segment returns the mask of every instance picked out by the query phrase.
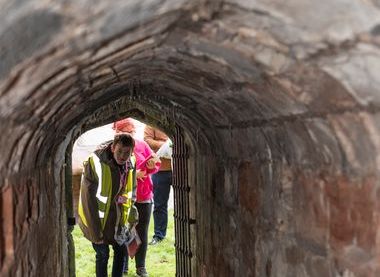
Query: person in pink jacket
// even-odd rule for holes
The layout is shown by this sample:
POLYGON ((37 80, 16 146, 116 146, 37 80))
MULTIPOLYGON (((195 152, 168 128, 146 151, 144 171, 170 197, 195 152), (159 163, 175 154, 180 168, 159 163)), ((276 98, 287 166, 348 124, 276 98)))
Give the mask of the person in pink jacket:
MULTIPOLYGON (((153 199, 153 185, 151 175, 157 172, 160 167, 160 161, 146 142, 141 140, 135 139, 134 154, 136 158, 137 194, 137 198, 135 204, 139 213, 139 221, 136 227, 137 232, 142 242, 136 254, 136 275, 146 277, 148 276, 145 265, 145 261, 146 257, 148 240, 148 231, 152 209, 153 199)), ((124 119, 114 123, 113 128, 117 133, 127 133, 134 137, 135 133, 135 125, 134 120, 130 118, 124 119)), ((124 273, 128 273, 128 256, 126 254, 124 264, 124 273)))

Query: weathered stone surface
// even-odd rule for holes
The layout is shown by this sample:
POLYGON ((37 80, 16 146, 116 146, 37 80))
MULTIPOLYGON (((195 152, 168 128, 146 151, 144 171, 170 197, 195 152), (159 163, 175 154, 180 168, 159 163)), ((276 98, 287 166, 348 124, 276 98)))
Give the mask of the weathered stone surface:
POLYGON ((33 55, 48 44, 55 34, 59 32, 62 26, 63 20, 62 16, 48 10, 42 10, 31 13, 15 22, 11 23, 0 35, 1 46, 0 59, 1 60, 0 67, 0 79, 2 79, 9 73, 10 69, 23 60, 33 55))
MULTIPOLYGON (((137 1, 0 1, 0 185, 0 276, 68 276, 67 217, 65 209, 65 149, 82 131, 129 115, 157 125, 173 135, 174 126, 182 127, 189 149, 188 168, 189 212, 195 223, 190 226, 191 263, 177 266, 197 276, 356 276, 378 276, 380 272, 379 255, 380 206, 379 175, 380 165, 379 76, 380 67, 379 36, 380 1, 308 1, 214 0, 180 1, 151 0, 137 1)), ((176 205, 182 205, 181 199, 176 199, 176 205)))
POLYGON ((348 92, 354 97, 357 102, 363 105, 379 105, 379 94, 375 92, 379 86, 379 77, 374 73, 380 71, 379 64, 380 64, 379 57, 380 52, 378 48, 367 44, 359 44, 356 48, 344 53, 340 54, 332 60, 326 61, 323 67, 329 74, 333 76, 343 84, 348 92))

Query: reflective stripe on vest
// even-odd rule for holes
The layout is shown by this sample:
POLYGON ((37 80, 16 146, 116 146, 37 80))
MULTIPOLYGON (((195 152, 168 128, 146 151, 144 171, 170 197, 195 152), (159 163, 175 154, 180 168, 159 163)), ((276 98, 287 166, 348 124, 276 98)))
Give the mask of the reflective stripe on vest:
POLYGON ((103 174, 102 165, 97 155, 93 154, 90 158, 94 159, 93 160, 93 164, 95 168, 95 171, 98 177, 98 185, 96 196, 98 200, 99 201, 104 204, 106 204, 108 199, 108 197, 106 196, 102 196, 103 184, 103 174), (101 178, 99 178, 100 175, 101 178))
POLYGON ((111 201, 108 200, 112 193, 112 176, 111 171, 109 166, 101 162, 96 154, 92 154, 89 159, 90 164, 93 171, 96 175, 98 180, 98 185, 96 195, 98 206, 98 214, 101 221, 102 229, 103 231, 106 220, 104 220, 108 217, 109 207, 111 205, 111 201))

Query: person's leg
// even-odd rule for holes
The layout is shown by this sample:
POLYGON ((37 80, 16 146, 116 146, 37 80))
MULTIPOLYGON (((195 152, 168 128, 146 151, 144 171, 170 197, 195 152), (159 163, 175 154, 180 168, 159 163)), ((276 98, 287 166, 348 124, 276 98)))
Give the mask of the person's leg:
POLYGON ((147 249, 148 237, 148 231, 151 213, 152 207, 152 203, 135 203, 136 208, 137 207, 139 214, 139 221, 136 227, 136 230, 142 242, 137 252, 135 257, 136 259, 136 269, 141 268, 145 268, 145 262, 147 249))
POLYGON ((107 277, 107 268, 109 256, 109 245, 107 244, 98 244, 92 243, 92 245, 96 253, 96 276, 99 277, 107 277))
POLYGON ((166 234, 168 219, 168 201, 170 192, 170 188, 172 180, 172 171, 163 171, 157 173, 152 176, 152 178, 154 185, 154 209, 153 213, 154 225, 154 239, 161 240, 165 238, 166 234))
POLYGON ((113 247, 114 254, 112 270, 112 277, 122 277, 123 273, 123 268, 125 253, 125 247, 123 246, 121 246, 116 243, 112 245, 113 247))
POLYGON ((129 265, 129 259, 128 250, 126 249, 124 258, 123 271, 124 273, 128 273, 129 265))

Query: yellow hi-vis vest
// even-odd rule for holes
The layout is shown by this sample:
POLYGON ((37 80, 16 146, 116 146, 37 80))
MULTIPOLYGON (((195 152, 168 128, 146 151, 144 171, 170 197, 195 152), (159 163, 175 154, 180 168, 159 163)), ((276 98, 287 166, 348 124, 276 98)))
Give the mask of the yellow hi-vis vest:
MULTIPOLYGON (((95 174, 97 178, 98 182, 98 186, 96 194, 98 209, 99 218, 101 222, 101 226, 103 231, 109 213, 110 205, 115 204, 112 200, 112 176, 110 167, 106 164, 101 162, 96 154, 92 154, 88 160, 92 170, 95 174)), ((121 205, 118 205, 121 209, 119 225, 123 226, 127 224, 127 221, 129 210, 132 205, 133 181, 133 170, 129 170, 125 182, 124 191, 118 194, 128 198, 127 202, 121 205)), ((81 198, 81 194, 79 197, 78 209, 78 213, 84 225, 88 228, 88 224, 84 213, 81 198)), ((134 155, 132 154, 130 159, 134 168, 135 166, 136 160, 134 155)))

